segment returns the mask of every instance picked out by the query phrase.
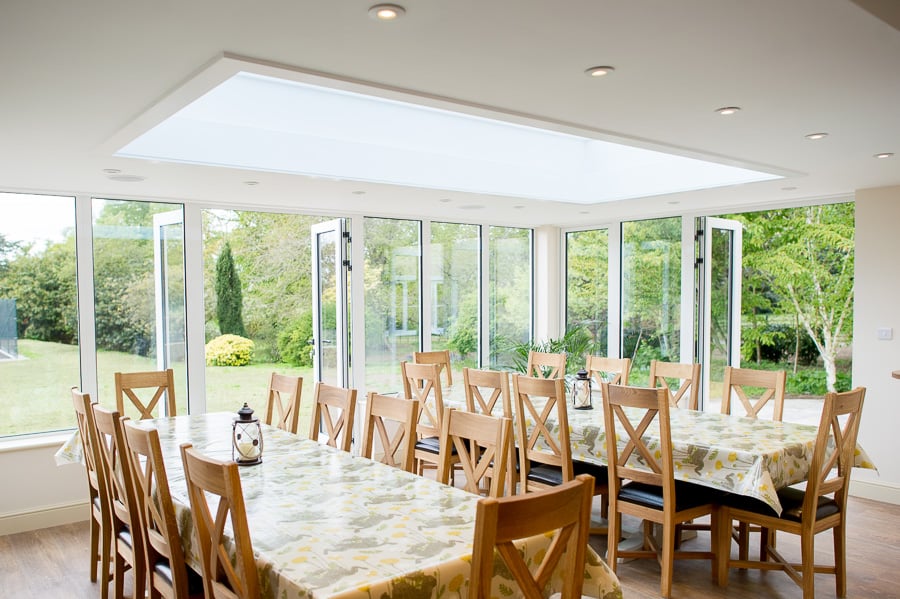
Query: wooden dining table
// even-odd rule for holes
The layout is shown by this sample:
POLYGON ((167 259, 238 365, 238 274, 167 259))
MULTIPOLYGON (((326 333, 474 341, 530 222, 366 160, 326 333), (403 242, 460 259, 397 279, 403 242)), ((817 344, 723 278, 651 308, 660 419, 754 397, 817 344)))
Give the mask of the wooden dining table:
MULTIPOLYGON (((807 480, 818 426, 743 417, 686 409, 671 409, 670 414, 673 460, 676 479, 754 498, 766 503, 780 516, 782 509, 777 493, 779 489, 807 480)), ((596 396, 592 409, 575 409, 571 400, 566 401, 572 456, 574 460, 605 466, 608 458, 602 404, 596 396)), ((445 407, 465 408, 461 385, 459 390, 453 389, 445 394, 445 407)), ((660 447, 658 421, 654 421, 645 433, 651 452, 660 447)), ((854 466, 875 469, 873 462, 861 447, 857 446, 854 466)), ((638 452, 633 452, 628 465, 639 468, 646 465, 638 452)), ((624 431, 617 431, 617 442, 622 446, 628 441, 624 431)), ((552 415, 548 427, 552 433, 558 433, 558 424, 552 415)), ((546 450, 550 447, 540 439, 536 448, 546 450)), ((529 416, 526 420, 529 430, 534 424, 529 416)))
MULTIPOLYGON (((293 434, 263 425, 264 449, 262 464, 240 468, 240 473, 251 537, 264 598, 306 598, 467 597, 477 495, 303 439, 293 434)), ((223 413, 158 419, 142 423, 158 429, 188 564, 200 570, 179 448, 183 442, 191 442, 201 453, 224 460, 231 459, 231 425, 234 414, 223 413)), ((586 596, 614 599, 623 596, 617 578, 596 553, 588 548, 584 592, 586 596)), ((516 597, 516 587, 507 569, 498 562, 494 575, 492 596, 516 597)), ((529 561, 549 547, 549 537, 543 535, 525 540, 519 545, 529 561)), ((557 572, 551 585, 560 590, 563 572, 557 572)))

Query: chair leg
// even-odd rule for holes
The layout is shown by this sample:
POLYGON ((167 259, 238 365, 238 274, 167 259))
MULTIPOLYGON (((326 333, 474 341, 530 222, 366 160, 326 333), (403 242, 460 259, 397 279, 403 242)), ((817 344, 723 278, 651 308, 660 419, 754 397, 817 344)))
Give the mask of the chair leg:
POLYGON ((100 567, 98 577, 101 583, 101 599, 108 599, 109 593, 110 573, 113 545, 113 541, 111 533, 111 524, 105 523, 101 527, 101 543, 100 567))
POLYGON ((729 562, 731 554, 732 530, 732 520, 727 509, 720 509, 718 513, 714 513, 712 517, 716 519, 717 523, 713 550, 717 553, 716 562, 717 573, 716 578, 718 586, 726 587, 728 583, 729 567, 729 562))
POLYGON ((802 583, 802 591, 803 599, 815 599, 814 585, 815 573, 814 535, 809 532, 806 534, 802 534, 800 539, 801 549, 802 583))
POLYGON ((836 597, 846 597, 846 591, 846 529, 843 522, 833 529, 834 543, 834 555, 835 573, 836 597))
POLYGON ((618 554, 618 544, 621 537, 621 518, 619 513, 614 508, 610 513, 608 519, 607 544, 607 563, 614 574, 617 570, 618 554))
POLYGON ((674 564, 675 541, 676 525, 662 525, 661 552, 661 596, 667 599, 671 596, 671 592, 674 564))
POLYGON ((738 525, 738 535, 739 559, 745 561, 749 559, 749 525, 745 523, 741 522, 738 525))
POLYGON ((114 575, 114 599, 124 599, 124 584, 125 562, 124 558, 117 550, 115 556, 114 575))
POLYGON ((98 571, 100 568, 99 562, 101 558, 99 545, 101 532, 99 523, 92 512, 90 523, 90 557, 91 561, 90 570, 90 578, 91 582, 96 582, 98 577, 98 571))

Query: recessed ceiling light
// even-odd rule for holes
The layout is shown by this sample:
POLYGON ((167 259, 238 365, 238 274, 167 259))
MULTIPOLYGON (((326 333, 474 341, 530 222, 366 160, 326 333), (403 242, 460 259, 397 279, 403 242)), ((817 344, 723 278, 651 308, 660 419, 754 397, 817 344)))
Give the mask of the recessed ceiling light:
POLYGON ((366 191, 362 190, 357 190, 350 192, 355 195, 362 195, 366 194, 366 191))
POLYGON ((797 187, 795 186, 788 186, 780 188, 784 191, 793 191, 797 189, 797 187))
POLYGON ((811 140, 818 140, 823 139, 828 136, 828 133, 824 132, 821 132, 817 133, 813 133, 805 135, 805 138, 811 140))
POLYGON ((602 77, 607 75, 615 71, 615 68, 611 66, 594 66, 596 67, 591 67, 585 70, 585 74, 591 77, 602 77))
POLYGON ((735 114, 741 110, 741 107, 731 106, 726 107, 722 107, 715 110, 715 112, 719 114, 724 116, 731 115, 735 114))
POLYGON ((448 203, 452 202, 452 199, 450 198, 443 198, 439 199, 440 204, 441 203, 448 203))
POLYGON ((255 186, 259 184, 259 182, 258 181, 248 180, 249 181, 244 181, 243 183, 248 186, 255 186))
POLYGON ((590 214, 590 212, 586 210, 583 210, 578 212, 579 214, 586 215, 590 214))
POLYGON ((517 210, 521 210, 525 208, 525 206, 523 205, 514 205, 513 208, 517 210))
POLYGON ((484 209, 485 205, 475 204, 466 204, 468 205, 463 205, 459 206, 459 209, 464 210, 479 210, 484 209))
POLYGON ((381 21, 390 21, 395 20, 405 14, 405 9, 401 6, 393 4, 378 4, 371 7, 368 12, 371 18, 381 21))
POLYGON ((115 174, 122 173, 120 169, 111 168, 107 168, 102 171, 103 172, 107 174, 115 174))
POLYGON ((145 180, 146 178, 142 176, 122 174, 114 174, 107 177, 111 180, 119 182, 140 182, 145 180))
POLYGON ((676 200, 671 200, 673 201, 667 201, 667 204, 672 205, 676 205, 680 204, 680 201, 676 200))
POLYGON ((889 152, 885 152, 883 153, 879 153, 874 155, 875 158, 882 159, 889 158, 894 156, 894 153, 889 152))

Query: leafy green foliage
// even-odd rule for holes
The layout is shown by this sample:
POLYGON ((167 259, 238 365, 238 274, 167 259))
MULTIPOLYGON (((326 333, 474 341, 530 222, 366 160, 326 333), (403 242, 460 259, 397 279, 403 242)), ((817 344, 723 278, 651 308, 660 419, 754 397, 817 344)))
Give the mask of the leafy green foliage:
POLYGON ((251 363, 253 354, 254 342, 247 338, 231 334, 227 334, 217 337, 205 345, 207 366, 244 366, 251 363))
POLYGON ((247 334, 244 325, 242 315, 242 298, 241 283, 234 262, 230 246, 226 241, 216 263, 216 274, 215 289, 217 301, 216 313, 220 331, 224 334, 230 334, 243 336, 247 334))
POLYGON ((566 367, 566 373, 574 373, 584 367, 584 360, 586 356, 595 352, 597 347, 589 330, 585 328, 578 328, 567 331, 562 338, 551 339, 541 342, 514 343, 509 347, 513 362, 507 367, 519 372, 526 372, 528 356, 531 351, 549 353, 563 353, 567 354, 566 367))
MULTIPOLYGON (((786 386, 786 393, 790 395, 807 395, 824 396, 827 391, 826 373, 822 370, 802 370, 795 373, 789 373, 787 377, 786 386)), ((836 374, 835 390, 839 392, 847 391, 851 389, 851 377, 849 373, 840 372, 836 374)))
POLYGON ((312 350, 313 332, 313 323, 312 312, 308 310, 302 314, 297 320, 286 328, 279 334, 277 342, 281 360, 295 366, 312 366, 313 360, 312 350))
POLYGON ((463 302, 456 320, 451 328, 448 348, 459 354, 461 360, 465 360, 468 354, 477 352, 478 348, 478 325, 477 308, 475 304, 474 297, 471 300, 463 302))

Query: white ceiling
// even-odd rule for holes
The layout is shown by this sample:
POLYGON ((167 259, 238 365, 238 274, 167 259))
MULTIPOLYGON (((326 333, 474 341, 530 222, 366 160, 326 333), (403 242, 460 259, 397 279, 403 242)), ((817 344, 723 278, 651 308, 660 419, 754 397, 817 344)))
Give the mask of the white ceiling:
POLYGON ((357 0, 274 0, 256 4, 240 0, 167 0, 158 2, 3 0, 0 16, 0 191, 43 191, 257 206, 287 206, 320 213, 407 215, 525 225, 579 225, 681 212, 718 213, 752 207, 851 197, 856 189, 900 184, 900 31, 847 0, 681 0, 677 1, 407 0, 405 18, 385 24, 368 17, 370 2, 357 0), (225 53, 485 108, 606 137, 625 138, 642 147, 661 148, 741 166, 760 166, 795 174, 779 180, 589 206, 442 191, 113 157, 118 142, 164 104, 164 99, 225 53), (594 80, 582 72, 594 65, 615 65, 616 72, 594 80), (111 181, 103 168, 146 178, 132 183, 111 181), (720 106, 741 106, 743 111, 728 118, 713 113, 720 106), (830 134, 825 140, 809 141, 803 135, 823 131, 830 134), (895 152, 893 159, 874 159, 878 152, 895 152))

